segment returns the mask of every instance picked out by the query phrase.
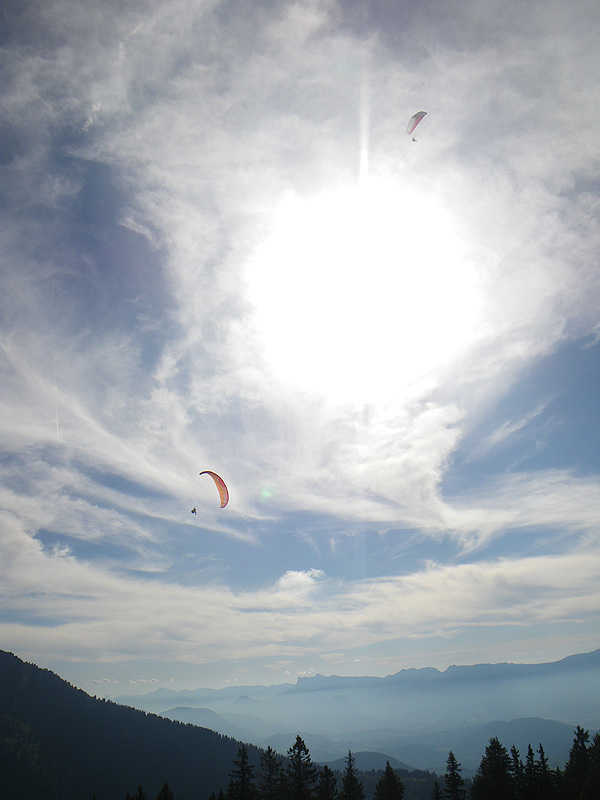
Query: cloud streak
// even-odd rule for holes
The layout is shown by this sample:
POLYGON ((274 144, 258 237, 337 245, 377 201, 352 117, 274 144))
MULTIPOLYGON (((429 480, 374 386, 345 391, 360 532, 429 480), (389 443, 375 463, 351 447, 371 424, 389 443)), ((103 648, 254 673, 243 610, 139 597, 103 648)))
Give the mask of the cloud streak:
MULTIPOLYGON (((89 659, 160 658, 161 647, 180 659, 295 658, 398 638, 418 639, 482 625, 540 625, 591 618, 595 610, 599 465, 541 463, 531 469, 529 428, 547 417, 550 391, 524 396, 522 380, 543 359, 559 358, 565 344, 596 345, 600 296, 596 85, 595 6, 460 3, 358 12, 353 3, 260 3, 250 18, 237 3, 132 2, 112 13, 61 0, 35 10, 10 11, 0 59, 4 71, 0 248, 0 460, 3 570, 11 617, 1 628, 15 649, 32 650, 32 613, 58 622, 34 627, 38 653, 89 659), (401 574, 390 574, 389 562, 366 563, 362 581, 352 575, 343 542, 364 536, 384 553, 398 540, 410 558, 401 574), (223 515, 196 474, 205 467, 225 472, 233 501, 223 515), (427 107, 427 125, 415 146, 403 134, 409 113, 427 107), (519 410, 499 413, 500 401, 520 396, 519 410), (359 184, 360 147, 368 140, 369 152, 359 184), (577 575, 581 593, 574 595, 564 575, 577 575), (516 452, 509 468, 498 461, 509 447, 516 452), (200 523, 192 525, 188 509, 199 503, 200 523)), ((586 386, 571 386, 573 408, 586 386)))
MULTIPOLYGON (((319 570, 288 571, 272 584, 254 591, 233 592, 221 584, 190 587, 108 575, 104 570, 78 562, 65 552, 45 553, 12 522, 8 552, 4 543, 3 571, 4 605, 22 614, 39 613, 41 596, 44 600, 44 617, 62 622, 35 627, 40 649, 90 656, 99 651, 108 662, 133 657, 132 646, 137 656, 157 660, 211 661, 259 657, 267 659, 356 648, 395 638, 423 638, 449 634, 474 627, 549 625, 569 620, 571 624, 596 615, 598 600, 598 571, 595 546, 588 543, 571 554, 453 565, 429 564, 412 574, 354 581, 330 579, 319 570), (572 574, 578 575, 577 593, 572 592, 572 574)), ((25 649, 29 634, 27 624, 3 622, 2 633, 25 649)))

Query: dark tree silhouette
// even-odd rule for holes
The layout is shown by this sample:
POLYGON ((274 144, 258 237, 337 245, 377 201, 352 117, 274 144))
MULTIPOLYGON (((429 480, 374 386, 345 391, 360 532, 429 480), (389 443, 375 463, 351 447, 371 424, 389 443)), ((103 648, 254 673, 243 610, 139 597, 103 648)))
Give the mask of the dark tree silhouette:
POLYGON ((320 770, 319 775, 317 791, 317 796, 318 800, 337 800, 337 779, 335 773, 326 765, 320 770))
POLYGON ((374 800, 401 800, 404 796, 404 786, 397 774, 390 765, 389 761, 387 761, 384 773, 377 783, 375 789, 374 800))
POLYGON ((550 770, 543 746, 540 742, 537 750, 538 756, 535 767, 538 796, 544 800, 551 800, 557 795, 556 777, 554 773, 550 770))
POLYGON ((346 759, 346 767, 342 779, 342 788, 339 796, 341 800, 364 800, 364 789, 363 784, 359 781, 354 764, 354 757, 349 749, 346 759))
POLYGON ((227 795, 227 800, 256 800, 257 796, 257 792, 254 780, 254 767, 249 763, 247 746, 243 744, 238 747, 238 757, 233 761, 234 767, 230 774, 230 780, 227 795))
POLYGON ((449 800, 462 800, 465 796, 464 781, 461 775, 461 765, 456 759, 452 751, 450 751, 447 760, 447 768, 444 777, 444 783, 443 796, 449 800))
POLYGON ((437 779, 434 782, 434 784, 432 792, 432 800, 442 800, 442 795, 439 783, 437 779))
POLYGON ((289 792, 289 783, 288 776, 286 768, 283 765, 279 770, 277 777, 277 800, 289 800, 290 793, 289 792))
POLYGON ((533 749, 530 743, 528 744, 528 748, 525 765, 523 770, 522 787, 522 796, 523 800, 534 800, 537 796, 537 773, 533 749))
POLYGON ((520 756, 519 748, 512 744, 510 753, 511 761, 510 770, 513 780, 513 790, 515 800, 524 800, 524 766, 520 756))
POLYGON ((167 782, 165 783, 157 795, 156 800, 174 800, 174 793, 170 789, 167 782))
POLYGON ((261 755, 261 767, 259 787, 261 800, 278 800, 280 787, 279 780, 282 758, 270 745, 261 755))
POLYGON ((569 759, 565 767, 564 774, 564 785, 566 796, 578 799, 583 789, 587 776, 589 761, 589 754, 587 744, 589 740, 589 732, 578 725, 575 732, 575 736, 570 750, 569 759))
POLYGON ((309 800, 313 797, 315 784, 317 776, 317 769, 312 762, 309 750, 301 737, 298 734, 294 745, 288 749, 287 755, 289 760, 287 770, 287 789, 290 800, 309 800))
POLYGON ((478 770, 473 780, 471 794, 472 800, 513 800, 513 781, 510 769, 511 764, 508 753, 497 737, 493 737, 487 746, 478 770))
POLYGON ((592 744, 588 751, 588 766, 587 775, 583 787, 581 795, 581 800, 597 800, 600 796, 600 733, 596 733, 592 744))

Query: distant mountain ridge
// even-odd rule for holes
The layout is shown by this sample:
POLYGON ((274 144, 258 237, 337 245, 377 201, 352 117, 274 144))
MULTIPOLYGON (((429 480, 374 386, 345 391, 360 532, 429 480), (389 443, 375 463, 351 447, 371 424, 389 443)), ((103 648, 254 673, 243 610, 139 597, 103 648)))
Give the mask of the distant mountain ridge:
POLYGON ((233 698, 238 702, 247 702, 261 697, 327 689, 361 689, 384 688, 395 686, 425 686, 429 688, 464 682, 495 680, 507 680, 569 674, 574 671, 600 669, 600 648, 590 652, 570 655, 557 661, 525 664, 510 662, 484 663, 472 665, 450 665, 444 671, 433 667, 407 668, 386 676, 344 676, 315 674, 314 676, 298 677, 295 684, 290 683, 266 685, 248 685, 230 686, 219 689, 205 688, 178 690, 160 688, 144 694, 116 696, 116 701, 134 704, 142 698, 146 701, 157 700, 161 703, 176 698, 191 700, 233 698))
POLYGON ((299 678, 295 684, 214 689, 124 698, 119 700, 172 716, 167 706, 187 705, 185 720, 206 723, 206 717, 194 716, 194 706, 208 707, 219 716, 210 723, 220 732, 286 752, 291 730, 310 731, 305 738, 315 760, 328 763, 344 757, 348 750, 383 752, 414 768, 443 770, 448 751, 452 748, 467 769, 475 769, 490 736, 506 736, 506 745, 547 742, 548 757, 556 764, 565 762, 576 723, 593 730, 600 728, 600 649, 587 653, 571 655, 557 661, 537 664, 493 663, 462 666, 453 665, 442 671, 431 667, 406 669, 384 677, 320 675, 299 678), (241 697, 251 698, 252 717, 239 715, 241 697))
MULTIPOLYGON (((531 717, 556 720, 569 724, 597 727, 600 719, 600 649, 593 652, 569 656, 558 661, 535 664, 500 663, 449 667, 443 671, 432 668, 402 670, 386 677, 315 676, 298 678, 296 684, 174 691, 117 697, 119 702, 159 713, 176 706, 207 707, 228 721, 221 729, 229 733, 233 722, 237 736, 240 727, 253 742, 293 728, 317 731, 330 736, 352 730, 356 732, 377 729, 424 731, 440 730, 451 726, 483 724, 493 720, 531 717), (248 729, 241 715, 234 721, 231 715, 238 714, 242 705, 251 710, 252 722, 248 729)), ((363 749, 380 750, 368 743, 363 749)))
POLYGON ((377 688, 394 684, 426 684, 430 686, 441 685, 448 682, 480 680, 508 680, 525 677, 546 676, 560 672, 564 674, 582 669, 595 668, 600 669, 600 649, 588 653, 571 655, 557 661, 529 664, 522 664, 509 662, 489 663, 457 666, 452 664, 443 671, 430 667, 405 669, 384 677, 372 677, 368 676, 354 677, 326 676, 319 674, 307 677, 299 677, 295 686, 290 687, 287 691, 312 691, 328 688, 377 688))

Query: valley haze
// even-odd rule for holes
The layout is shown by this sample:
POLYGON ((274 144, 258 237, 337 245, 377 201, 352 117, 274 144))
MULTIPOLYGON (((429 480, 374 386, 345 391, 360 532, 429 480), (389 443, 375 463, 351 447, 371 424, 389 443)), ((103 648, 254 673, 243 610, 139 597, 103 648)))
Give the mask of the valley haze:
POLYGON ((453 749, 468 772, 477 768, 484 747, 491 736, 500 736, 508 747, 515 742, 526 753, 527 744, 543 741, 552 764, 565 762, 577 723, 595 730, 600 727, 600 650, 570 656, 559 661, 537 664, 498 663, 448 667, 444 672, 433 668, 405 669, 384 678, 328 676, 299 677, 295 684, 232 686, 220 689, 172 690, 163 688, 141 695, 118 697, 116 701, 174 719, 207 727, 238 739, 285 753, 300 730, 316 761, 330 763, 352 751, 377 751, 414 768, 443 770, 449 749, 453 749))

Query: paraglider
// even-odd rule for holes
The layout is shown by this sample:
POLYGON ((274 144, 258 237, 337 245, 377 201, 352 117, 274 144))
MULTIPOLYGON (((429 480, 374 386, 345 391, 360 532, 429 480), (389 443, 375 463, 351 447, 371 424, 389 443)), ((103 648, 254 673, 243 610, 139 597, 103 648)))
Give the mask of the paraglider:
MULTIPOLYGON (((407 134, 412 134, 417 126, 428 113, 425 111, 418 111, 411 117, 408 123, 407 128, 407 134)), ((412 141, 415 142, 417 141, 413 135, 412 141)))
MULTIPOLYGON (((199 473, 201 475, 207 474, 211 476, 218 490, 220 499, 220 507, 223 508, 228 504, 229 499, 229 495, 227 487, 223 479, 216 473, 210 470, 206 470, 199 473)), ((193 509, 191 513, 195 513, 195 509, 193 509)))

